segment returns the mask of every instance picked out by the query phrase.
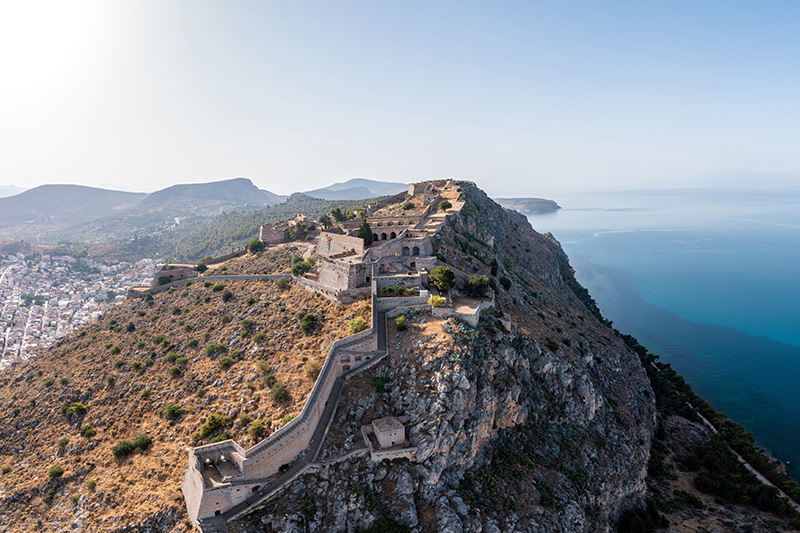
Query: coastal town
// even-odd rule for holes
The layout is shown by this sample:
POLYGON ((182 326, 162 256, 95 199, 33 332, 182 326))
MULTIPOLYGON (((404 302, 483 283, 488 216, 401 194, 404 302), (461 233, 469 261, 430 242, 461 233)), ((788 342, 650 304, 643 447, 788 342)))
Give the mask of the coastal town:
POLYGON ((133 263, 122 262, 109 265, 84 258, 38 254, 27 257, 20 253, 0 257, 0 368, 34 357, 57 340, 98 317, 118 300, 124 300, 128 287, 149 282, 157 268, 152 259, 143 259, 133 263))

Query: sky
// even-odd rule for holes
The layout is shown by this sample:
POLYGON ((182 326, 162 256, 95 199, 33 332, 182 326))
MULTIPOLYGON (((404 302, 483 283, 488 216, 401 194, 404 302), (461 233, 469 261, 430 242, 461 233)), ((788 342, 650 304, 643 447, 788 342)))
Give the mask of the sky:
POLYGON ((382 1, 237 1, 177 0, 51 1, 0 2, 0 184, 27 188, 46 183, 68 183, 147 192, 175 184, 247 177, 260 187, 278 193, 311 189, 355 177, 401 182, 448 177, 473 180, 491 194, 524 196, 559 188, 655 186, 695 174, 734 171, 800 172, 800 31, 800 3, 793 1, 548 2, 382 1))

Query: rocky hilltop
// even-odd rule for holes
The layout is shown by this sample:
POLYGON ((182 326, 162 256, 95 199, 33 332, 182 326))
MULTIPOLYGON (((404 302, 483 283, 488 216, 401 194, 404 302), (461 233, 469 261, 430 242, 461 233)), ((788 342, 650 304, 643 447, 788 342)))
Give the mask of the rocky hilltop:
MULTIPOLYGON (((429 279, 434 273, 397 271, 398 265, 443 264, 457 276, 454 288, 385 286, 383 291, 355 264, 354 251, 333 249, 336 242, 353 243, 353 237, 320 234, 318 246, 289 242, 215 266, 202 278, 173 284, 167 291, 126 301, 98 322, 70 336, 38 359, 0 373, 0 399, 6 407, 0 415, 0 527, 12 530, 187 531, 196 519, 185 503, 186 454, 218 449, 257 448, 265 437, 297 426, 314 385, 336 363, 345 378, 317 449, 301 453, 266 481, 239 480, 229 457, 202 466, 207 491, 244 489, 261 494, 265 485, 279 487, 246 507, 222 508, 219 521, 201 520, 203 531, 373 531, 465 532, 548 531, 647 531, 660 527, 689 531, 773 527, 794 517, 792 504, 768 488, 746 493, 719 492, 729 469, 737 490, 749 474, 731 453, 756 464, 753 442, 693 393, 683 381, 633 340, 612 329, 574 277, 566 256, 552 236, 537 233, 522 214, 500 207, 471 182, 446 182, 437 198, 434 185, 418 186, 397 204, 377 206, 366 218, 377 241, 361 257, 373 257, 396 241, 418 242, 421 250, 398 249, 374 264, 395 268, 381 279, 429 279), (343 358, 358 354, 334 349, 334 342, 368 326, 370 319, 385 319, 385 329, 372 322, 381 356, 355 372, 343 358), (349 266, 361 276, 346 301, 360 293, 373 295, 344 305, 323 283, 330 271, 349 266), (254 278, 292 269, 291 283, 254 278), (399 442, 383 443, 377 437, 401 429, 399 442), (399 294, 415 305, 384 307, 399 294), (395 228, 418 215, 415 230, 395 228), (443 310, 427 291, 452 307, 443 310), (750 499, 761 511, 738 505, 750 499), (713 474, 714 463, 728 470, 713 474)), ((795 498, 791 483, 780 487, 795 498)))

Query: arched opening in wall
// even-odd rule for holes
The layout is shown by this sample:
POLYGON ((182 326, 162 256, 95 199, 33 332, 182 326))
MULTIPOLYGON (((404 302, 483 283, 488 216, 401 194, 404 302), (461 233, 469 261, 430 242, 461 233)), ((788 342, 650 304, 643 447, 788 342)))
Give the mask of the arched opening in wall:
POLYGON ((373 241, 377 241, 379 240, 379 236, 377 234, 373 234, 373 241))
POLYGON ((416 263, 411 261, 410 266, 412 269, 416 269, 416 263))
POLYGON ((395 232, 391 232, 390 237, 391 239, 395 239, 396 238, 396 234, 395 232))
POLYGON ((215 512, 215 516, 219 516, 221 515, 221 511, 220 510, 216 510, 215 512))
POLYGON ((372 283, 371 282, 371 278, 370 276, 366 276, 365 278, 365 282, 368 284, 372 283))
POLYGON ((395 224, 391 221, 390 220, 387 224, 387 226, 392 226, 395 224))
POLYGON ((344 371, 342 372, 348 372, 350 369, 351 368, 350 365, 344 365, 342 370, 344 371))
POLYGON ((403 256, 407 256, 410 255, 410 249, 407 247, 403 247, 402 250, 402 254, 403 256))
POLYGON ((350 361, 350 357, 348 356, 343 356, 341 359, 342 362, 345 363, 349 363, 350 361))
POLYGON ((361 356, 356 356, 355 358, 355 362, 357 362, 361 361, 361 356))
POLYGON ((256 485, 252 487, 252 492, 255 493, 259 490, 260 486, 258 485, 256 485))
POLYGON ((418 246, 414 246, 416 247, 413 247, 412 255, 417 256, 421 255, 420 254, 420 250, 418 246))
POLYGON ((381 240, 383 241, 387 240, 387 235, 386 233, 382 233, 381 236, 381 240))

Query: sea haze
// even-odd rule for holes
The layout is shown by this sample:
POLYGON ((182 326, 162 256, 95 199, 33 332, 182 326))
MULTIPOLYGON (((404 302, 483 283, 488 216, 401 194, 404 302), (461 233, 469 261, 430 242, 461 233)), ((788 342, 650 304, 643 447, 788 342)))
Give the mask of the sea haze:
POLYGON ((556 213, 528 216, 536 231, 553 233, 568 253, 579 281, 589 289, 602 311, 620 331, 634 335, 642 344, 668 362, 709 402, 752 432, 760 445, 791 464, 788 473, 800 480, 800 439, 800 387, 796 386, 800 377, 800 188, 764 189, 685 189, 569 194, 554 198, 563 208, 556 213))

